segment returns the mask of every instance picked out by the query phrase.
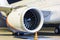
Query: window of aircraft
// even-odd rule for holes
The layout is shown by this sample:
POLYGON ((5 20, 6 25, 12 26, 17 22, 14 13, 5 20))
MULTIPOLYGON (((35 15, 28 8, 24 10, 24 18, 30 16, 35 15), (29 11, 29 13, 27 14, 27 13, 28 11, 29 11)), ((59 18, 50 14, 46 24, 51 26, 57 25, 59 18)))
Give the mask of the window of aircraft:
POLYGON ((7 0, 9 4, 10 4, 17 2, 22 0, 7 0))

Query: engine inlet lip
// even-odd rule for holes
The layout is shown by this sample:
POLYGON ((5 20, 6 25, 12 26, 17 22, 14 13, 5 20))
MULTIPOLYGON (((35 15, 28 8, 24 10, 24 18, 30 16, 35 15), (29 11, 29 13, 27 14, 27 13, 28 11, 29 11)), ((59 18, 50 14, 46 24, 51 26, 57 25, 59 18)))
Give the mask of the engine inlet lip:
POLYGON ((23 19, 22 17, 22 23, 24 27, 23 26, 24 30, 26 30, 26 32, 34 33, 35 32, 39 31, 42 27, 44 19, 41 11, 39 10, 37 10, 39 9, 35 7, 31 7, 27 9, 23 12, 24 14, 22 14, 23 19), (25 13, 29 10, 31 9, 34 9, 35 10, 39 13, 41 14, 39 14, 41 18, 41 21, 36 29, 32 30, 30 30, 26 28, 24 23, 24 19, 25 13), (40 25, 40 23, 41 23, 41 24, 40 25))

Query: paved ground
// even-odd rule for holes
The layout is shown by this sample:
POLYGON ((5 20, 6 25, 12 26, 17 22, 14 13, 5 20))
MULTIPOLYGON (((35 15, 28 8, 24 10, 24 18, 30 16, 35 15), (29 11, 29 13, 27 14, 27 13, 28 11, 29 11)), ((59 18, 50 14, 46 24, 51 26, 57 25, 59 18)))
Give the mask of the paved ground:
MULTIPOLYGON (((5 29, 1 29, 0 32, 0 40, 34 40, 34 34, 32 34, 25 36, 27 35, 23 36, 14 36, 11 34, 13 33, 5 29)), ((55 34, 53 33, 55 32, 51 31, 44 32, 46 31, 42 32, 39 32, 38 35, 38 40, 60 40, 60 34, 55 34)))
MULTIPOLYGON (((6 33, 2 32, 2 34, 0 34, 0 40, 34 40, 34 36, 33 35, 23 36, 16 36, 10 35, 12 34, 8 32, 6 33)), ((51 34, 47 33, 49 34, 44 35, 46 34, 42 35, 44 34, 41 35, 41 33, 38 37, 38 40, 58 40, 56 39, 60 40, 60 35, 55 35, 54 33, 54 36, 51 32, 51 34)), ((0 31, 0 33, 1 33, 1 32, 0 31)))

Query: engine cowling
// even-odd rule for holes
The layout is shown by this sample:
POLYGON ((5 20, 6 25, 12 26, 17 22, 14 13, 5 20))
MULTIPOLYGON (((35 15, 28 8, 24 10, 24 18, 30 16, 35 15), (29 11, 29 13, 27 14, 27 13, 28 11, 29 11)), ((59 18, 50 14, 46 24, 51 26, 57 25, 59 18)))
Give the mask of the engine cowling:
POLYGON ((31 8, 27 7, 22 7, 24 8, 20 8, 12 11, 8 16, 6 21, 7 21, 8 28, 13 32, 20 31, 25 32, 29 32, 33 33, 39 31, 41 28, 43 24, 44 19, 43 16, 42 12, 37 8, 35 7, 29 7, 31 8))

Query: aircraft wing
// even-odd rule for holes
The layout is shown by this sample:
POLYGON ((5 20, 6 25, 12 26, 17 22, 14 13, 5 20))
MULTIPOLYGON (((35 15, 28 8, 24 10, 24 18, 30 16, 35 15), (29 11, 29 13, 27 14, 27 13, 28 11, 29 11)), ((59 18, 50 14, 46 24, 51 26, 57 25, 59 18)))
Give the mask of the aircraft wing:
POLYGON ((13 8, 9 6, 0 6, 0 11, 3 11, 7 13, 11 12, 11 11, 13 8))

